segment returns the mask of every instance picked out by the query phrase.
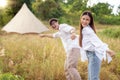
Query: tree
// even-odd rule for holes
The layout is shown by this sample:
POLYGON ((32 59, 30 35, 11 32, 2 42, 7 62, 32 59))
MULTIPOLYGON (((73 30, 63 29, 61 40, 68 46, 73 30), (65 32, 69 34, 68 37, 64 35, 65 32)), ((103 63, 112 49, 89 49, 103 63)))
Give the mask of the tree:
POLYGON ((111 4, 105 3, 99 3, 95 5, 91 8, 91 10, 94 14, 95 18, 95 20, 102 24, 112 24, 114 23, 119 24, 115 21, 119 19, 113 15, 112 12, 113 6, 109 5, 111 4))
POLYGON ((25 3, 26 3, 31 10, 31 2, 35 1, 33 0, 8 0, 8 5, 5 9, 1 11, 0 16, 0 22, 1 20, 0 25, 4 26, 2 25, 4 25, 10 20, 11 20, 12 17, 15 16, 18 11, 19 9, 20 11, 20 9, 24 2, 25 3))
POLYGON ((111 15, 112 11, 112 6, 109 5, 111 4, 105 3, 99 3, 97 4, 92 7, 91 6, 91 10, 94 14, 95 12, 95 15, 100 16, 107 15, 111 15))
POLYGON ((120 6, 119 4, 117 11, 117 12, 120 17, 120 6))
POLYGON ((6 10, 8 15, 12 16, 10 15, 14 16, 16 14, 23 4, 24 3, 26 3, 29 8, 31 9, 31 2, 35 1, 33 0, 9 0, 8 3, 9 3, 8 6, 7 10, 6 10))
POLYGON ((86 7, 87 5, 88 0, 78 0, 74 1, 70 10, 70 12, 77 11, 75 12, 82 11, 83 11, 87 9, 86 7))
POLYGON ((58 18, 63 15, 64 11, 63 10, 60 6, 59 4, 59 0, 45 0, 47 1, 42 2, 44 1, 39 1, 39 4, 38 2, 34 2, 33 5, 33 9, 36 14, 41 16, 39 17, 44 20, 48 20, 50 18, 54 17, 58 18), (35 11, 36 11, 37 12, 35 12, 35 11))
POLYGON ((0 27, 4 25, 3 18, 2 10, 0 10, 0 27))

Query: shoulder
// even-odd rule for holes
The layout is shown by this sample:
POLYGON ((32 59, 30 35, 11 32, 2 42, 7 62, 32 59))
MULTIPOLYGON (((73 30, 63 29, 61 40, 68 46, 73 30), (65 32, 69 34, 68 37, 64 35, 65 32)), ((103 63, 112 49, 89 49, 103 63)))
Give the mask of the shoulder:
POLYGON ((82 32, 88 34, 86 33, 90 34, 88 33, 94 33, 93 29, 89 26, 87 26, 83 28, 82 32))
POLYGON ((63 27, 70 26, 68 24, 64 23, 59 25, 61 26, 59 27, 63 27))
POLYGON ((60 24, 59 27, 61 29, 62 29, 67 25, 65 24, 60 24))
POLYGON ((60 29, 66 29, 64 30, 69 29, 75 28, 69 25, 64 23, 65 24, 61 24, 59 25, 60 29))

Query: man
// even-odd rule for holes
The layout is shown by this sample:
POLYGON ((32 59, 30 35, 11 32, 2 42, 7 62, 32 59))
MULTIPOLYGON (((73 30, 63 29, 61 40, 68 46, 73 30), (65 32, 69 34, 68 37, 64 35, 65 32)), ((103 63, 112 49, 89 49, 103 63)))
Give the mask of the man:
POLYGON ((61 39, 66 53, 65 68, 64 67, 65 71, 65 75, 67 80, 81 80, 81 78, 77 69, 78 59, 80 54, 79 41, 78 43, 79 38, 78 40, 78 35, 75 34, 75 28, 67 24, 59 24, 57 19, 55 18, 53 18, 49 20, 49 23, 51 27, 55 30, 58 30, 58 32, 51 34, 40 34, 40 37, 44 37, 55 38, 59 38, 61 39))

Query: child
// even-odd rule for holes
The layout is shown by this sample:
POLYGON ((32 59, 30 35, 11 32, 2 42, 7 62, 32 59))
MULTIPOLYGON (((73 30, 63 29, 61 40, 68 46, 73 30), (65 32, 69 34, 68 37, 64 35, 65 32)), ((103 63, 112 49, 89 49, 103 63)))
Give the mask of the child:
POLYGON ((79 41, 78 41, 79 39, 77 35, 75 35, 75 28, 73 28, 73 27, 66 24, 59 24, 57 19, 55 18, 51 18, 49 22, 51 27, 55 30, 57 30, 59 31, 53 34, 40 34, 40 37, 46 37, 53 38, 57 38, 57 37, 61 39, 65 50, 66 52, 65 68, 65 75, 67 80, 81 80, 81 78, 77 69, 76 69, 77 67, 79 55, 80 50, 79 47, 79 41))
POLYGON ((108 48, 107 44, 103 43, 98 37, 96 34, 94 23, 93 17, 90 11, 87 11, 83 12, 83 13, 80 20, 80 31, 79 44, 81 48, 81 55, 84 55, 83 57, 85 58, 83 59, 88 59, 88 80, 100 80, 99 78, 99 74, 101 65, 101 61, 104 59, 108 58, 108 62, 110 62, 112 60, 110 56, 113 56, 114 54, 114 52, 108 48), (83 52, 84 50, 84 54, 83 52), (107 54, 107 58, 106 56, 107 54))

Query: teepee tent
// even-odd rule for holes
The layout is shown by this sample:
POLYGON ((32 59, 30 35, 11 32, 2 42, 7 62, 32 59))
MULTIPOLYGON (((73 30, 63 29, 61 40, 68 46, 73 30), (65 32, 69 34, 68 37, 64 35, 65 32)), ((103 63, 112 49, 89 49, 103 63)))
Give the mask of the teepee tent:
POLYGON ((9 23, 2 28, 2 30, 8 32, 8 33, 13 32, 22 34, 27 33, 40 33, 48 30, 48 29, 40 20, 36 18, 33 14, 28 8, 25 3, 24 3, 22 7, 19 11, 9 23))

